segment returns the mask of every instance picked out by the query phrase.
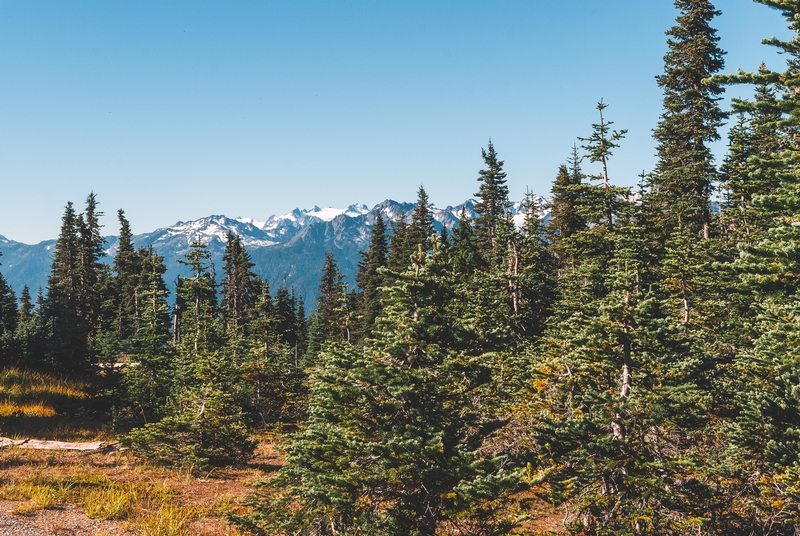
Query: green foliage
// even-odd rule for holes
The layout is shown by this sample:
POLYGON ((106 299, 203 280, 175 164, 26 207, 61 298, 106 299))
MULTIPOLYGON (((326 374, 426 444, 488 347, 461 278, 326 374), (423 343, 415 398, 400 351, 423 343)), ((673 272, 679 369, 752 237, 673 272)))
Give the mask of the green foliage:
POLYGON ((181 467, 200 471, 212 466, 240 464, 251 458, 255 446, 244 423, 241 410, 232 400, 230 395, 217 389, 204 389, 199 391, 189 391, 173 402, 173 407, 167 416, 157 422, 148 424, 127 434, 123 440, 137 455, 158 464, 181 467))
POLYGON ((478 199, 475 209, 477 216, 474 222, 474 231, 478 248, 485 252, 498 248, 498 235, 508 231, 508 187, 506 183, 506 174, 503 170, 504 161, 498 160, 496 152, 490 139, 487 149, 482 149, 481 153, 486 168, 479 171, 478 179, 480 186, 476 195, 478 199))
POLYGON ((252 516, 237 519, 241 524, 265 534, 326 534, 349 533, 434 535, 448 525, 458 526, 470 534, 503 534, 511 528, 501 509, 502 499, 516 486, 517 476, 503 467, 505 456, 481 451, 484 443, 501 424, 482 412, 480 395, 491 376, 480 355, 471 350, 470 327, 447 312, 456 298, 446 276, 447 267, 438 263, 436 251, 428 260, 421 251, 412 271, 398 276, 384 300, 384 314, 377 320, 375 336, 359 348, 342 344, 328 346, 314 375, 308 420, 303 430, 293 440, 288 464, 270 487, 288 487, 283 498, 262 497, 252 516))
POLYGON ((658 218, 663 220, 661 227, 667 233, 679 225, 691 233, 702 233, 708 238, 711 219, 709 200, 712 184, 717 174, 709 144, 719 139, 718 129, 723 123, 725 115, 717 104, 724 89, 717 79, 707 83, 707 79, 722 69, 724 52, 718 47, 719 38, 710 23, 719 13, 709 0, 675 0, 675 5, 680 11, 676 24, 667 33, 669 50, 664 57, 665 73, 657 77, 658 85, 664 90, 664 110, 654 134, 658 147, 658 166, 651 180, 653 202, 658 211, 658 218))

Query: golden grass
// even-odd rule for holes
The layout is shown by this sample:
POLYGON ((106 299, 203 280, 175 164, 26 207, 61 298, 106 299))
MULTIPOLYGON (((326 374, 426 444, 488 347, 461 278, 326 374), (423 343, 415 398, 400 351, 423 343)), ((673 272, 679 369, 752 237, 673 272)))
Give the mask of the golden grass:
POLYGON ((42 439, 75 440, 106 439, 102 429, 102 422, 88 413, 75 411, 89 403, 88 384, 74 379, 60 378, 46 373, 29 371, 17 368, 8 368, 0 371, 0 435, 42 439))
POLYGON ((50 417, 56 415, 56 411, 53 407, 45 405, 41 403, 29 404, 10 403, 9 401, 0 399, 0 417, 7 417, 20 415, 28 417, 50 417))
POLYGON ((0 372, 0 400, 10 404, 17 403, 24 403, 34 401, 39 402, 51 400, 56 397, 62 398, 81 399, 88 397, 85 392, 86 385, 80 382, 59 378, 44 373, 28 371, 16 368, 8 368, 0 372))
POLYGON ((10 511, 19 515, 39 516, 58 515, 48 509, 61 508, 67 504, 77 505, 86 516, 102 524, 96 530, 110 529, 102 523, 117 523, 117 530, 126 529, 138 535, 151 536, 199 535, 206 536, 240 536, 240 532, 226 522, 227 512, 247 513, 243 498, 254 491, 249 483, 263 480, 273 474, 284 461, 268 442, 263 441, 257 450, 257 457, 248 468, 218 469, 199 479, 183 471, 170 470, 141 463, 126 452, 109 455, 95 453, 88 455, 76 452, 52 452, 20 449, 16 447, 0 450, 0 500, 15 501, 10 511))

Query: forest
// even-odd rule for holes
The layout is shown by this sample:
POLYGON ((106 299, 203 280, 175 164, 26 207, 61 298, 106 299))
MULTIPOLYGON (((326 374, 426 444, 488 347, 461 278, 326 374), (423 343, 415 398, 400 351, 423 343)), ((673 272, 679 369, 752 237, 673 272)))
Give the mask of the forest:
POLYGON ((663 94, 663 112, 653 133, 658 161, 635 188, 614 185, 612 157, 627 132, 613 128, 612 109, 601 98, 596 119, 554 175, 546 222, 540 220, 531 194, 524 224, 516 227, 510 216, 504 163, 490 141, 483 151, 474 221, 464 213, 457 227, 435 232, 428 195, 421 186, 413 213, 394 222, 377 219, 357 270, 357 288, 348 288, 332 254, 325 257, 314 313, 288 288, 272 289, 252 272, 253 263, 237 235, 230 233, 219 275, 200 241, 180 262, 190 269, 171 297, 163 278, 164 260, 153 247, 135 249, 125 212, 119 211, 119 247, 111 265, 104 263, 98 199, 90 193, 82 213, 67 203, 46 289, 11 289, 0 276, 0 366, 51 372, 88 382, 90 394, 76 411, 97 415, 134 454, 153 463, 196 470, 241 464, 253 456, 255 431, 289 426, 286 463, 277 476, 258 484, 245 512, 230 511, 227 518, 241 531, 266 535, 494 535, 519 533, 534 503, 543 501, 564 512, 564 530, 574 534, 798 534, 800 516, 800 91, 800 0, 755 0, 781 13, 795 36, 790 40, 764 39, 787 59, 782 69, 727 74, 713 19, 720 14, 709 0, 674 0, 680 14, 668 33, 663 73, 655 79, 663 94), (720 108, 726 85, 751 85, 754 97, 720 108), (727 120, 731 125, 725 157, 717 164, 711 149, 727 120), (600 173, 584 173, 587 162, 600 173))

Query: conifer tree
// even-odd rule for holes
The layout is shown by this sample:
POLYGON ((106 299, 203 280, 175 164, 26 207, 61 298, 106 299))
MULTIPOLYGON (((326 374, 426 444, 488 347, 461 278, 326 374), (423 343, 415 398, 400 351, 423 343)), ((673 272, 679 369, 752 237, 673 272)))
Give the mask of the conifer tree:
POLYGON ((520 306, 517 323, 518 328, 528 339, 541 335, 557 296, 556 259, 548 246, 544 225, 536 212, 538 207, 532 194, 528 193, 525 200, 525 218, 518 241, 519 255, 518 281, 520 306))
POLYGON ((669 315, 670 306, 651 285, 640 284, 647 259, 646 236, 628 205, 619 214, 612 237, 615 242, 607 268, 602 273, 602 295, 588 293, 579 308, 567 303, 575 297, 563 292, 559 320, 551 324, 542 346, 545 359, 535 364, 533 405, 542 404, 535 435, 541 472, 544 496, 558 505, 573 500, 578 515, 571 520, 570 531, 585 534, 659 534, 684 533, 690 526, 713 527, 720 519, 701 519, 701 513, 710 510, 721 516, 725 508, 700 469, 708 453, 694 443, 697 431, 707 425, 711 398, 697 383, 705 364, 700 351, 682 336, 683 326, 669 315))
POLYGON ((223 270, 224 275, 221 284, 221 302, 220 306, 222 317, 223 326, 234 337, 243 334, 246 324, 249 319, 251 310, 255 302, 259 284, 257 276, 252 272, 253 264, 245 247, 241 242, 241 238, 229 231, 227 235, 226 247, 223 256, 224 265, 223 270))
POLYGON ((316 313, 321 331, 323 341, 349 341, 349 334, 347 330, 346 307, 345 301, 346 295, 343 283, 343 277, 335 260, 332 252, 328 252, 325 256, 319 288, 319 295, 317 299, 316 313))
POLYGON ((101 226, 98 219, 104 214, 98 211, 96 195, 92 192, 87 196, 85 209, 84 213, 78 216, 78 256, 77 262, 78 288, 78 299, 79 313, 87 330, 90 346, 93 346, 99 325, 102 301, 101 288, 108 275, 106 266, 100 259, 105 256, 104 245, 105 241, 101 234, 101 226))
POLYGON ((742 182, 741 187, 746 199, 748 187, 753 187, 752 209, 770 228, 758 242, 743 246, 733 268, 740 274, 740 290, 756 320, 748 333, 754 340, 750 347, 740 348, 735 360, 734 394, 738 411, 731 431, 732 440, 738 451, 736 459, 745 473, 743 480, 754 482, 755 489, 750 504, 755 512, 755 530, 788 535, 796 531, 800 517, 796 486, 783 484, 797 481, 799 456, 797 431, 800 426, 798 391, 800 380, 797 375, 798 299, 800 259, 797 252, 800 235, 797 216, 800 211, 800 176, 795 165, 800 150, 795 136, 800 120, 800 102, 796 90, 800 75, 800 52, 796 46, 800 30, 800 6, 795 2, 764 0, 759 2, 782 12, 795 36, 787 41, 769 37, 762 42, 776 47, 788 56, 786 71, 774 72, 763 67, 756 73, 747 73, 715 78, 727 83, 753 83, 760 87, 755 102, 734 100, 734 111, 750 114, 754 122, 756 112, 768 118, 760 126, 772 142, 763 150, 754 142, 754 154, 746 160, 749 183, 742 182), (773 92, 764 91, 765 87, 775 88, 773 92), (769 191, 757 191, 766 185, 769 191))
POLYGON ((19 323, 29 323, 33 318, 34 308, 28 285, 24 285, 19 297, 19 323))
POLYGON ((379 295, 379 288, 384 284, 384 275, 380 269, 387 267, 388 259, 388 247, 386 239, 386 228, 382 215, 378 212, 375 219, 375 223, 371 232, 371 240, 367 251, 360 252, 361 256, 358 266, 358 271, 356 275, 356 281, 362 293, 361 312, 365 331, 370 329, 381 310, 379 295))
POLYGON ((723 124, 725 113, 718 107, 719 95, 724 91, 719 81, 703 82, 722 69, 724 52, 718 47, 719 37, 710 23, 719 13, 709 0, 675 0, 675 5, 680 11, 675 24, 667 33, 669 50, 664 58, 665 72, 656 79, 664 94, 664 110, 654 135, 658 145, 658 162, 651 186, 651 195, 660 217, 665 220, 662 227, 667 233, 680 225, 690 233, 709 237, 711 218, 709 198, 716 171, 709 143, 719 140, 718 128, 723 124))
POLYGON ((0 363, 7 363, 12 359, 16 359, 15 338, 17 328, 19 320, 19 314, 17 304, 17 299, 13 291, 0 272, 0 363))
POLYGON ((80 306, 81 288, 79 274, 80 245, 78 236, 79 222, 72 203, 68 201, 62 220, 61 230, 55 246, 50 274, 48 278, 48 289, 44 317, 48 332, 48 362, 57 370, 70 373, 84 371, 89 361, 87 342, 88 331, 80 306))
POLYGON ((41 364, 42 354, 41 327, 33 305, 29 287, 24 285, 19 297, 18 319, 15 336, 17 349, 15 358, 18 362, 29 368, 34 368, 41 364))
POLYGON ((183 309, 179 321, 181 327, 182 339, 189 339, 193 355, 198 355, 202 351, 213 351, 217 349, 221 340, 221 335, 217 319, 216 285, 211 273, 211 257, 206 245, 198 240, 190 244, 190 251, 179 262, 189 268, 191 275, 187 277, 179 276, 178 294, 183 305, 183 309))
POLYGON ((418 245, 422 245, 424 250, 430 250, 430 239, 435 234, 434 221, 432 210, 433 208, 426 192, 421 185, 418 190, 417 202, 412 214, 411 223, 406 238, 407 242, 406 249, 412 253, 416 251, 418 245))
POLYGON ((296 304, 293 298, 293 291, 291 295, 285 284, 279 288, 275 298, 275 314, 277 322, 276 329, 279 337, 283 342, 292 347, 296 344, 297 340, 296 328, 298 320, 296 314, 296 304))
POLYGON ((477 267, 477 248, 472 223, 466 212, 466 206, 463 206, 459 218, 459 223, 453 232, 451 257, 455 273, 460 274, 466 277, 471 275, 477 267))
POLYGON ((405 270, 411 263, 411 256, 414 252, 407 247, 411 243, 407 237, 409 230, 409 225, 406 219, 406 213, 401 213, 399 217, 390 223, 389 251, 387 259, 387 264, 391 272, 400 272, 405 270))
POLYGON ((612 121, 607 121, 604 117, 603 112, 609 105, 605 103, 601 99, 597 106, 599 112, 600 122, 592 125, 592 134, 587 138, 578 138, 587 144, 581 147, 587 151, 586 157, 592 162, 601 164, 602 173, 593 177, 602 181, 602 190, 595 189, 592 190, 592 197, 596 198, 598 202, 596 213, 592 215, 593 219, 598 218, 599 214, 603 215, 605 223, 609 230, 613 229, 614 216, 620 191, 612 187, 609 180, 608 163, 614 149, 619 147, 619 142, 627 132, 627 128, 620 131, 611 130, 612 121))
POLYGON ((566 254, 563 247, 562 242, 577 232, 586 229, 586 221, 580 210, 581 198, 585 193, 585 186, 582 181, 584 177, 580 169, 580 159, 577 154, 577 147, 575 147, 570 163, 572 164, 571 169, 564 165, 560 166, 551 190, 551 200, 548 206, 550 213, 550 220, 547 226, 547 234, 554 252, 562 262, 567 262, 565 258, 566 254))
POLYGON ((249 437, 241 404, 245 395, 242 388, 241 371, 232 353, 226 350, 224 334, 218 314, 213 267, 206 245, 199 241, 190 244, 191 249, 180 262, 188 266, 192 275, 179 278, 178 295, 181 305, 178 321, 182 335, 177 345, 169 402, 160 421, 148 424, 128 434, 124 439, 138 454, 161 464, 178 465, 201 471, 211 465, 241 463, 251 456, 255 444, 249 437))
POLYGON ((332 343, 323 351, 312 390, 308 421, 304 430, 293 438, 288 464, 271 486, 288 486, 284 494, 267 493, 254 503, 254 514, 236 519, 242 525, 261 534, 356 534, 433 536, 444 531, 478 535, 505 534, 513 524, 503 516, 503 500, 514 487, 517 477, 503 468, 504 455, 481 452, 481 447, 498 425, 481 411, 479 394, 488 377, 481 356, 473 349, 469 323, 448 314, 449 305, 458 299, 447 280, 448 267, 438 263, 436 250, 430 259, 420 252, 411 271, 400 275, 386 297, 384 311, 376 325, 376 336, 367 340, 363 347, 332 343))
POLYGON ((508 198, 509 192, 506 183, 506 174, 503 170, 503 161, 498 160, 496 152, 490 139, 487 150, 482 149, 482 156, 486 169, 480 170, 478 180, 481 186, 475 195, 479 198, 475 208, 477 216, 474 222, 474 229, 477 245, 480 250, 486 251, 493 250, 497 247, 497 234, 503 232, 502 226, 507 226, 508 204, 508 198))

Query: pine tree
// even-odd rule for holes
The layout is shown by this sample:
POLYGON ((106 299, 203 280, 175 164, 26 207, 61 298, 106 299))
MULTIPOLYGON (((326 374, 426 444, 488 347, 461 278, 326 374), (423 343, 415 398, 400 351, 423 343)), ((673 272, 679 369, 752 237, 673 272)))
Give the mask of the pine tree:
POLYGON ((482 156, 486 169, 480 170, 478 180, 480 184, 479 190, 475 195, 479 198, 475 208, 477 216, 474 222, 474 229, 477 245, 480 250, 487 251, 497 248, 497 234, 503 232, 502 226, 507 225, 508 205, 508 198, 509 192, 506 183, 506 174, 503 170, 504 161, 499 161, 495 150, 490 139, 487 150, 482 149, 482 156))
POLYGON ((130 313, 134 316, 129 319, 131 334, 129 339, 120 341, 129 354, 129 359, 138 364, 127 369, 121 381, 123 391, 117 417, 138 424, 156 421, 163 417, 168 407, 168 400, 174 385, 176 372, 174 349, 168 346, 170 338, 170 314, 167 302, 168 291, 163 279, 166 268, 161 257, 151 247, 138 249, 132 264, 136 266, 135 287, 129 291, 135 306, 130 313))
POLYGON ((380 270, 388 266, 388 247, 386 237, 386 228, 382 215, 378 212, 375 219, 375 223, 371 232, 371 240, 367 251, 360 252, 361 258, 358 265, 358 271, 356 277, 356 281, 362 293, 361 312, 365 331, 370 330, 381 310, 379 289, 384 283, 384 275, 380 270))
POLYGON ((451 257, 455 273, 461 274, 465 277, 471 276, 477 268, 477 248, 472 223, 466 212, 466 206, 463 206, 459 218, 459 223, 453 232, 451 257))
POLYGON ((48 289, 44 316, 49 338, 48 361, 56 370, 73 373, 84 371, 89 361, 87 338, 88 330, 80 308, 81 288, 79 273, 80 246, 78 234, 79 221, 71 202, 68 201, 62 221, 61 230, 55 246, 51 271, 48 281, 48 289))
POLYGON ((533 338, 541 335, 557 296, 556 259, 548 246, 544 225, 537 213, 537 204, 532 194, 528 193, 525 200, 525 218, 519 237, 518 282, 520 303, 517 324, 518 330, 528 338, 533 338))
POLYGON ((19 319, 19 314, 17 306, 17 299, 13 291, 0 272, 0 363, 8 363, 9 361, 17 359, 16 341, 15 337, 19 319))
POLYGON ((17 348, 16 360, 21 364, 29 368, 35 368, 40 364, 42 357, 42 336, 40 323, 32 302, 30 291, 28 286, 24 285, 19 297, 18 319, 15 336, 17 348))
POLYGON ((656 79, 664 94, 664 110, 654 135, 658 145, 658 165, 651 184, 651 195, 661 217, 665 220, 661 227, 666 230, 682 227, 692 234, 702 233, 707 239, 710 231, 711 215, 709 200, 712 184, 717 176, 709 143, 719 140, 718 128, 723 124, 725 113, 717 106, 723 89, 719 81, 703 82, 722 69, 724 52, 718 46, 719 38, 710 23, 719 13, 709 0, 675 0, 675 5, 680 11, 676 24, 667 33, 669 50, 664 58, 665 72, 656 79))
POLYGON ((316 312, 323 341, 349 341, 349 334, 347 330, 347 324, 345 302, 346 295, 343 283, 344 276, 339 269, 332 252, 328 252, 325 256, 319 288, 316 312))
POLYGON ((749 504, 754 520, 754 530, 779 534, 793 534, 800 521, 799 495, 793 485, 784 484, 798 480, 798 430, 800 423, 797 365, 800 259, 796 250, 799 242, 800 181, 795 162, 800 151, 795 134, 800 121, 800 102, 796 90, 800 75, 800 52, 796 46, 800 31, 800 7, 797 3, 763 0, 759 2, 782 12, 795 36, 790 40, 766 39, 762 42, 776 47, 788 56, 786 71, 774 72, 763 67, 756 73, 740 73, 732 76, 716 77, 716 81, 755 84, 759 89, 755 102, 734 100, 734 111, 749 114, 754 123, 758 112, 761 131, 768 141, 763 150, 758 143, 752 143, 754 155, 747 159, 746 178, 740 185, 746 201, 749 188, 753 188, 752 209, 760 221, 771 228, 760 239, 742 247, 734 266, 740 277, 740 292, 756 319, 748 334, 755 340, 739 349, 734 362, 734 390, 737 411, 731 432, 743 481, 752 482, 756 489, 749 504), (768 191, 758 192, 764 185, 768 191))
POLYGON ((580 168, 580 159, 577 153, 577 147, 574 147, 571 162, 571 169, 564 165, 560 166, 551 190, 551 200, 547 207, 550 212, 550 220, 547 226, 547 234, 554 252, 562 262, 567 262, 566 255, 563 246, 563 241, 579 231, 586 229, 587 223, 580 210, 581 199, 585 194, 584 176, 580 168))
POLYGON ((407 237, 409 230, 409 224, 406 220, 406 213, 401 213, 398 218, 390 223, 389 250, 387 260, 387 264, 391 272, 404 271, 411 263, 411 257, 414 251, 409 249, 411 242, 407 237))
POLYGON ((241 404, 245 396, 239 362, 227 346, 218 312, 213 266, 205 244, 196 240, 190 245, 191 249, 180 262, 190 268, 190 277, 179 277, 178 296, 180 305, 178 322, 182 336, 176 345, 176 354, 172 372, 169 402, 164 410, 162 420, 132 431, 124 438, 137 454, 162 464, 182 466, 201 471, 211 465, 222 465, 242 462, 251 457, 255 444, 249 437, 241 404))
POLYGON ((721 169, 721 185, 726 195, 724 216, 731 233, 729 240, 733 247, 740 240, 754 246, 762 239, 771 225, 774 214, 768 208, 752 203, 755 197, 773 192, 781 184, 777 172, 781 167, 781 162, 774 158, 785 146, 788 137, 781 126, 782 114, 775 90, 770 82, 766 66, 762 63, 758 70, 759 80, 754 93, 754 102, 734 101, 734 106, 739 112, 738 123, 730 130, 728 151, 721 169))
POLYGON ((587 151, 586 157, 592 162, 601 163, 602 173, 593 177, 602 181, 602 190, 595 189, 591 191, 593 197, 597 198, 598 205, 596 213, 592 215, 592 219, 596 219, 601 212, 604 217, 606 226, 611 230, 613 229, 614 216, 620 191, 611 187, 608 170, 608 162, 615 148, 619 147, 619 142, 627 132, 627 128, 620 131, 611 130, 612 121, 606 121, 602 112, 610 105, 604 103, 601 99, 597 106, 600 118, 600 122, 592 125, 593 133, 587 138, 578 138, 587 144, 581 147, 587 151))
POLYGON ((613 254, 601 275, 603 294, 586 293, 579 308, 572 304, 576 296, 563 292, 557 321, 550 324, 542 345, 542 355, 534 358, 535 373, 530 400, 539 421, 534 425, 540 480, 542 495, 555 504, 573 504, 577 511, 570 528, 576 534, 660 534, 685 533, 691 526, 715 527, 727 508, 702 470, 709 452, 702 449, 695 434, 707 424, 712 397, 696 383, 704 372, 702 354, 683 335, 683 326, 668 313, 670 305, 661 299, 659 290, 642 283, 642 273, 647 267, 647 236, 633 215, 633 205, 626 205, 618 215, 613 236, 613 254), (714 512, 714 519, 703 517, 707 511, 714 512))
POLYGON ((429 251, 431 247, 430 240, 435 233, 434 220, 432 211, 433 207, 426 192, 421 185, 418 190, 417 202, 412 214, 411 223, 406 237, 407 243, 406 248, 411 252, 416 251, 418 245, 422 245, 425 251, 429 251))
POLYGON ((79 245, 78 249, 79 309, 88 333, 90 343, 93 343, 99 323, 102 298, 100 291, 102 280, 108 275, 106 271, 107 267, 100 259, 105 256, 104 245, 105 241, 101 234, 101 226, 98 219, 104 214, 97 210, 98 203, 94 192, 87 195, 85 211, 78 218, 79 245))
POLYGON ((188 339, 193 349, 193 354, 198 355, 202 351, 213 351, 218 348, 221 340, 221 335, 217 319, 216 285, 211 273, 211 257, 206 245, 198 240, 190 244, 190 251, 178 262, 187 266, 192 274, 188 277, 179 276, 178 296, 184 305, 179 320, 182 339, 188 339))
POLYGON ((33 317, 34 308, 28 285, 24 285, 19 297, 19 323, 27 323, 32 321, 33 317))
POLYGON ((221 284, 221 302, 220 306, 224 328, 234 337, 243 333, 256 299, 259 283, 257 276, 251 271, 254 266, 245 247, 241 242, 241 238, 229 231, 227 235, 226 247, 223 256, 224 265, 223 270, 224 275, 221 284))
POLYGON ((277 324, 276 328, 279 339, 291 347, 294 347, 297 342, 297 332, 296 328, 298 321, 296 314, 296 305, 294 299, 284 284, 276 293, 275 302, 275 315, 277 320, 277 324))
POLYGON ((515 485, 516 477, 503 467, 505 456, 481 452, 481 448, 498 424, 481 412, 480 393, 488 377, 481 356, 473 352, 469 324, 447 314, 450 305, 458 299, 446 279, 449 268, 438 263, 435 250, 432 259, 420 254, 412 270, 399 277, 387 295, 383 314, 378 320, 376 337, 367 340, 363 348, 339 343, 326 346, 315 374, 308 419, 305 429, 293 438, 288 463, 271 487, 287 486, 283 493, 269 492, 254 502, 254 514, 236 519, 239 523, 262 534, 329 534, 432 535, 458 527, 460 533, 482 535, 507 533, 513 523, 504 518, 503 500, 515 485))

